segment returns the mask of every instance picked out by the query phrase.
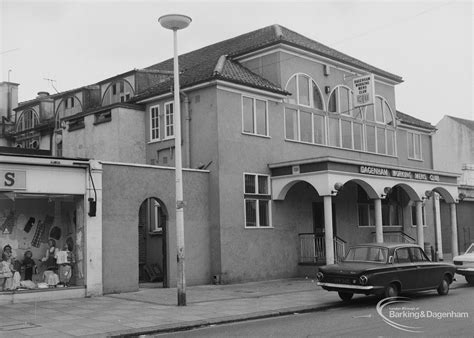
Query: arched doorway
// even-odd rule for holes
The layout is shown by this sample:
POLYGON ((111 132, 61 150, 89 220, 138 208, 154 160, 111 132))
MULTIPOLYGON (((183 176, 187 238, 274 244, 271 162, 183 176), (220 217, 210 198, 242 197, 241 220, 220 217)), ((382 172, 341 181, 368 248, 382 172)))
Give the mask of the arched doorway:
POLYGON ((138 255, 139 273, 139 281, 141 287, 154 287, 159 286, 168 287, 167 282, 167 243, 166 238, 168 219, 168 213, 166 207, 162 201, 154 197, 146 199, 141 205, 139 211, 138 236, 138 247, 139 251, 138 255))

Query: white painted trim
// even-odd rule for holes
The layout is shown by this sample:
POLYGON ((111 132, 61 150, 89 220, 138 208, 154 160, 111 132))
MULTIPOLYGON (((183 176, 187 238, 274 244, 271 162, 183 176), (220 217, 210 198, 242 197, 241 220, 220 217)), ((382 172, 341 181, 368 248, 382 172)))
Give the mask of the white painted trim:
POLYGON ((242 126, 241 133, 243 134, 257 136, 270 138, 269 125, 268 102, 268 100, 263 98, 258 98, 253 96, 242 94, 241 95, 242 126), (250 99, 252 100, 253 114, 253 122, 255 130, 255 132, 253 133, 244 131, 244 98, 250 99), (257 133, 257 100, 262 101, 265 103, 265 115, 266 133, 265 135, 257 133))
POLYGON ((174 139, 175 137, 174 115, 176 113, 175 110, 174 103, 173 101, 163 102, 164 111, 163 114, 163 119, 164 135, 163 140, 165 140, 174 139), (167 106, 172 106, 173 108, 173 117, 172 119, 171 124, 167 124, 166 120, 167 118, 167 106), (172 135, 168 135, 167 127, 172 127, 173 129, 173 133, 172 135))
MULTIPOLYGON (((271 46, 249 54, 246 56, 234 58, 241 62, 245 62, 260 57, 277 52, 281 52, 305 59, 324 65, 328 64, 332 67, 341 71, 353 73, 350 75, 359 75, 368 74, 367 70, 353 66, 350 66, 342 62, 322 56, 316 53, 307 51, 293 46, 284 45, 280 45, 280 47, 271 46), (303 52, 303 55, 299 54, 303 52)), ((399 82, 377 74, 374 75, 376 82, 391 86, 399 84, 399 82)), ((286 60, 279 60, 279 63, 286 60)))
POLYGON ((160 113, 161 113, 159 104, 155 104, 157 105, 150 106, 148 111, 149 115, 149 133, 150 131, 149 137, 150 141, 147 143, 152 143, 157 142, 161 140, 161 132, 160 127, 161 129, 160 117, 160 113), (152 125, 152 110, 153 108, 157 108, 158 110, 158 138, 152 138, 153 130, 152 125))
MULTIPOLYGON (((267 166, 271 169, 290 166, 299 165, 322 162, 331 162, 347 164, 360 165, 370 165, 383 168, 387 168, 387 165, 383 163, 364 161, 364 162, 353 160, 339 158, 335 157, 327 156, 323 157, 301 160, 291 161, 276 163, 274 164, 270 164, 267 166)), ((460 177, 461 174, 446 172, 436 171, 428 169, 422 168, 407 167, 401 166, 390 166, 386 169, 390 169, 422 172, 426 173, 435 174, 451 177, 460 177)), ((457 186, 454 182, 453 184, 444 182, 441 184, 445 184, 457 186)), ((422 181, 415 181, 418 182, 424 182, 422 181)), ((363 175, 366 177, 368 175, 363 175)))
POLYGON ((272 97, 275 102, 281 102, 287 95, 279 94, 275 93, 242 85, 221 81, 223 80, 218 80, 216 89, 223 90, 231 92, 243 94, 245 92, 252 93, 252 95, 260 95, 269 101, 272 97))

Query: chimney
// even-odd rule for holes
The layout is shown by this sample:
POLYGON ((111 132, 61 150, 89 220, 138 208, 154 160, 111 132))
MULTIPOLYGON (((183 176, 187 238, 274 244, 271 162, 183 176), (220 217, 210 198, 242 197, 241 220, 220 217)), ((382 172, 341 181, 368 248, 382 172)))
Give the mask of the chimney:
POLYGON ((50 95, 49 92, 43 91, 41 91, 37 93, 37 99, 42 98, 48 97, 50 95))

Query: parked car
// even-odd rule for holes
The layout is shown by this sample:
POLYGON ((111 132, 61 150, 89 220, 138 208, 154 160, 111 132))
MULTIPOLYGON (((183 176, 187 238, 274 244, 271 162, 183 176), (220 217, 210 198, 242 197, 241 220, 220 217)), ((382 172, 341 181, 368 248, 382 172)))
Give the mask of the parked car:
POLYGON ((342 301, 348 301, 353 297, 354 293, 367 295, 374 294, 386 297, 394 297, 404 292, 436 289, 439 295, 448 295, 450 285, 453 281, 456 268, 453 264, 438 262, 434 263, 430 261, 421 247, 415 244, 395 243, 371 243, 352 246, 341 263, 322 266, 317 273, 318 285, 329 291, 337 291, 342 301))
POLYGON ((456 256, 453 258, 454 264, 456 267, 456 273, 464 275, 466 280, 469 284, 474 285, 474 243, 472 243, 463 255, 456 256))

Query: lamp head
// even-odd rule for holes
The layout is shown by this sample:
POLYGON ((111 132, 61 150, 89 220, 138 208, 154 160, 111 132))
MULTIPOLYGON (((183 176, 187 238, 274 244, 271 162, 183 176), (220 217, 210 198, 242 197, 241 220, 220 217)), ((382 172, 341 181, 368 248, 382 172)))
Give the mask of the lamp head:
POLYGON ((338 182, 334 184, 334 190, 331 191, 332 194, 336 194, 337 196, 338 192, 340 192, 343 188, 343 184, 339 182, 338 182))
POLYGON ((159 22, 164 28, 174 30, 179 30, 188 27, 192 20, 189 16, 178 14, 169 14, 167 15, 161 16, 158 20, 159 22))
POLYGON ((458 197, 459 201, 462 201, 466 198, 466 194, 464 193, 459 193, 458 197))

